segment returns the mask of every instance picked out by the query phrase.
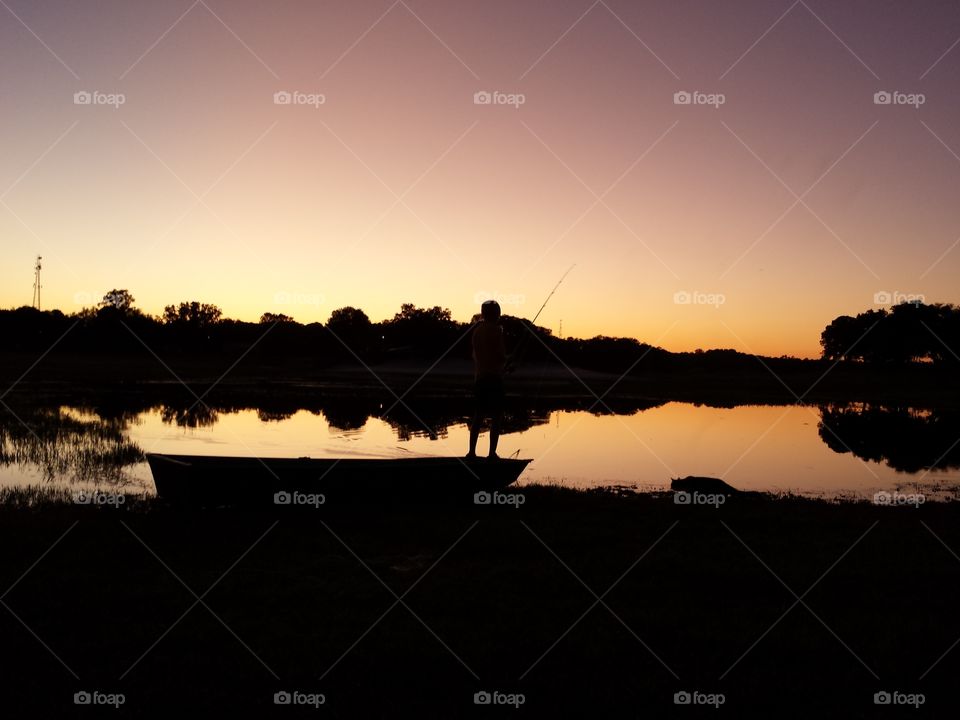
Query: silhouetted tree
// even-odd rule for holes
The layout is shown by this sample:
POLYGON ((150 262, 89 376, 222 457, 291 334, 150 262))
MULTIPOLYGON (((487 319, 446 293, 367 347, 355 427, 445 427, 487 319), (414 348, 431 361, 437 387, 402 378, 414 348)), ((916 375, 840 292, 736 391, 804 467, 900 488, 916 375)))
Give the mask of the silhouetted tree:
POLYGON ((451 311, 437 306, 427 309, 417 308, 413 303, 405 303, 401 305, 401 311, 394 316, 393 322, 414 322, 421 321, 429 323, 438 323, 451 322, 451 311))
POLYGON ((356 356, 363 358, 367 357, 373 345, 374 327, 366 314, 362 310, 349 306, 333 310, 325 328, 333 336, 330 340, 328 354, 332 357, 352 362, 356 360, 356 356))
POLYGON ((849 352, 853 341, 856 337, 856 329, 859 325, 857 319, 844 315, 836 318, 822 331, 820 342, 822 349, 822 356, 829 360, 840 360, 849 359, 849 352))
POLYGON ((163 321, 168 324, 174 324, 185 325, 200 328, 204 328, 215 324, 222 318, 222 310, 215 305, 193 301, 193 302, 182 302, 177 306, 169 305, 164 308, 163 321))
POLYGON ((294 318, 284 314, 276 314, 269 312, 267 312, 262 314, 259 321, 261 324, 280 323, 293 323, 295 322, 294 318))
POLYGON ((333 310, 326 326, 332 331, 338 334, 342 332, 350 333, 357 330, 365 330, 370 328, 371 323, 367 315, 362 310, 349 306, 333 310))
POLYGON ((466 328, 453 320, 450 310, 436 306, 429 308, 417 308, 413 303, 404 303, 392 319, 381 323, 382 334, 387 347, 395 350, 412 351, 416 354, 427 356, 439 356, 448 351, 466 328))
POLYGON ((129 291, 125 289, 113 289, 105 294, 99 305, 102 308, 113 308, 121 313, 125 314, 131 311, 134 307, 135 299, 129 291))
POLYGON ((960 362, 957 352, 960 339, 960 308, 943 304, 903 303, 886 310, 869 310, 854 317, 841 316, 833 320, 821 334, 822 357, 831 360, 858 360, 879 363, 903 364, 917 361, 960 362))

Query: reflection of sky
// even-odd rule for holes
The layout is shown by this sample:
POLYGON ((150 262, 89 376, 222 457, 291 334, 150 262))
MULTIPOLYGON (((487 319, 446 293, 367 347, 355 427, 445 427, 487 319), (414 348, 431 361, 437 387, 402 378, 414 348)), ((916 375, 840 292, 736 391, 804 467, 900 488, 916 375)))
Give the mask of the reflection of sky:
MULTIPOLYGON (((586 412, 553 412, 549 423, 502 437, 499 450, 502 457, 518 453, 534 460, 522 477, 523 482, 553 482, 576 487, 622 484, 651 489, 666 487, 672 477, 695 475, 721 477, 741 489, 784 490, 806 493, 871 493, 879 489, 910 488, 911 475, 896 472, 884 464, 861 461, 850 453, 836 454, 818 437, 818 409, 795 406, 743 406, 727 410, 674 402, 629 416, 596 416, 586 412)), ((435 441, 420 436, 401 442, 391 425, 372 417, 361 430, 345 432, 329 426, 324 417, 302 410, 285 420, 262 422, 253 410, 219 414, 218 423, 206 428, 185 428, 162 422, 159 410, 143 413, 129 430, 129 438, 146 452, 231 456, 296 457, 402 457, 412 455, 463 455, 467 447, 467 427, 455 426, 435 441)), ((34 470, 0 466, 0 485, 35 483, 40 479, 34 470)), ((960 470, 929 473, 923 481, 928 487, 933 483, 960 483, 960 470)), ((149 482, 149 469, 144 465, 131 467, 128 476, 149 482)), ((487 434, 481 436, 478 452, 486 453, 487 434)))
POLYGON ((332 308, 359 305, 375 320, 392 316, 403 302, 449 307, 457 319, 468 320, 483 292, 512 299, 507 312, 530 316, 568 265, 578 265, 540 321, 571 336, 630 335, 675 350, 726 346, 768 354, 817 355, 819 333, 834 316, 869 309, 877 292, 923 294, 928 301, 957 302, 960 208, 954 195, 960 173, 960 98, 954 85, 960 63, 960 6, 951 2, 885 3, 881 12, 873 1, 631 3, 627 0, 455 3, 446 0, 305 2, 238 0, 73 3, 8 0, 0 8, 2 166, 0 170, 0 307, 26 304, 31 294, 33 255, 43 254, 45 303, 72 313, 117 286, 130 289, 144 310, 158 314, 166 304, 189 300, 218 303, 230 316, 253 321, 264 312, 283 312, 305 322, 328 319, 332 308), (522 108, 473 104, 478 89, 525 94, 522 108), (121 108, 74 105, 75 91, 125 94, 121 108), (721 108, 673 104, 676 91, 724 93, 721 108), (880 90, 925 94, 921 108, 873 104, 880 90), (321 107, 273 104, 279 89, 325 95, 321 107), (674 302, 677 292, 692 298, 724 297, 723 305, 674 302))
MULTIPOLYGON (((856 491, 864 493, 881 488, 891 489, 910 479, 882 464, 861 461, 851 454, 836 454, 823 443, 817 432, 819 413, 815 407, 745 406, 723 409, 673 403, 629 416, 597 416, 584 412, 555 412, 549 423, 502 437, 499 451, 504 457, 516 452, 535 459, 523 476, 524 481, 553 482, 580 487, 613 484, 664 487, 672 477, 692 475, 721 476, 742 489, 789 490, 808 493, 856 491)), ((251 410, 222 415, 212 428, 184 429, 162 424, 157 413, 146 413, 130 435, 145 451, 185 454, 338 457, 401 457, 408 454, 462 455, 467 447, 467 429, 463 425, 451 427, 447 437, 433 441, 419 436, 401 443, 390 426, 380 419, 370 419, 362 431, 345 433, 329 427, 323 417, 302 410, 284 421, 262 423, 251 410)), ((960 471, 928 474, 926 481, 960 482, 960 471)), ((487 435, 481 436, 478 452, 486 452, 487 435)))

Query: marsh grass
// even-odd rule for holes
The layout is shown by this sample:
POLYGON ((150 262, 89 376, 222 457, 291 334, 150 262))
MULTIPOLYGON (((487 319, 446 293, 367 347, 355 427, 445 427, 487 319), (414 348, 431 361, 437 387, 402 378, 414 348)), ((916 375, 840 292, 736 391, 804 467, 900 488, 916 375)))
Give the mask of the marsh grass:
POLYGON ((31 409, 3 410, 0 414, 0 465, 38 468, 44 480, 65 479, 72 482, 100 481, 118 485, 127 482, 125 469, 131 465, 144 462, 144 451, 126 437, 129 425, 136 420, 128 417, 104 418, 92 413, 65 407, 45 407, 31 409))
POLYGON ((87 507, 94 509, 104 507, 108 509, 122 509, 143 511, 163 504, 153 495, 149 495, 143 492, 115 492, 111 490, 83 488, 88 495, 93 492, 109 493, 112 498, 122 497, 124 500, 99 505, 78 503, 76 498, 79 488, 56 484, 33 484, 21 486, 0 487, 0 508, 24 509, 39 510, 72 507, 82 508, 87 507))

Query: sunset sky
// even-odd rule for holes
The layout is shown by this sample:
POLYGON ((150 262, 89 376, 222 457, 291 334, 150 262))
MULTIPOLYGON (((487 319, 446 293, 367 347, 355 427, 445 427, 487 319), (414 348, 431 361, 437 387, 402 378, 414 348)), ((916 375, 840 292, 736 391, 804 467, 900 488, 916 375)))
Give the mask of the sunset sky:
POLYGON ((960 302, 960 91, 960 5, 948 1, 690 0, 637 3, 624 0, 349 1, 130 0, 1 0, 0 5, 0 307, 30 304, 35 255, 43 255, 43 307, 75 312, 115 287, 129 289, 147 313, 186 299, 216 303, 231 317, 255 321, 265 311, 287 313, 302 322, 325 321, 336 307, 358 305, 375 321, 393 315, 403 302, 449 307, 457 319, 468 320, 486 295, 499 296, 506 313, 532 317, 562 273, 577 264, 537 323, 571 336, 628 335, 673 350, 725 347, 770 355, 817 356, 819 333, 834 316, 880 307, 887 297, 920 295, 928 302, 960 302), (675 93, 694 93, 717 104, 676 104, 675 93), (485 91, 514 104, 474 102, 485 91), (274 102, 282 92, 295 94, 290 104, 274 102))

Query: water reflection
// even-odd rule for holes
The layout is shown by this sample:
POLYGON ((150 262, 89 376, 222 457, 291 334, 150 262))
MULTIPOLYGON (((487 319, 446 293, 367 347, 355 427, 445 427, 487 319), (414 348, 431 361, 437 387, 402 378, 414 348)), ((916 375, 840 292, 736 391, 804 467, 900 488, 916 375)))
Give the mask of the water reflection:
MULTIPOLYGON (((955 410, 849 404, 812 407, 743 406, 728 408, 627 399, 598 414, 588 401, 555 399, 532 405, 515 402, 507 407, 504 420, 505 439, 510 449, 536 459, 524 479, 574 485, 629 484, 647 488, 668 485, 670 477, 688 474, 723 476, 746 489, 780 489, 833 495, 884 488, 906 480, 920 480, 929 470, 939 471, 925 481, 950 490, 960 468, 960 413, 955 410)), ((50 482, 136 485, 153 489, 144 452, 234 455, 341 457, 346 456, 394 457, 407 452, 452 456, 465 452, 469 404, 455 397, 399 403, 393 398, 321 398, 259 397, 197 403, 195 397, 112 397, 101 400, 51 400, 32 408, 24 400, 12 410, 0 408, 0 484, 28 484, 39 479, 50 482)))
POLYGON ((839 406, 825 405, 820 407, 821 420, 818 429, 820 437, 829 448, 838 453, 850 452, 867 461, 884 462, 895 470, 912 473, 935 469, 960 469, 960 412, 953 410, 923 409, 908 407, 887 407, 856 403, 839 406))
POLYGON ((190 428, 211 427, 215 425, 219 419, 216 411, 201 403, 197 403, 188 407, 162 406, 160 410, 162 419, 164 423, 190 428))
POLYGON ((127 484, 128 479, 123 472, 125 468, 143 462, 143 451, 127 437, 131 424, 138 421, 126 413, 101 415, 88 409, 59 407, 53 408, 4 408, 0 409, 0 466, 35 471, 45 482, 64 478, 71 482, 127 484))

